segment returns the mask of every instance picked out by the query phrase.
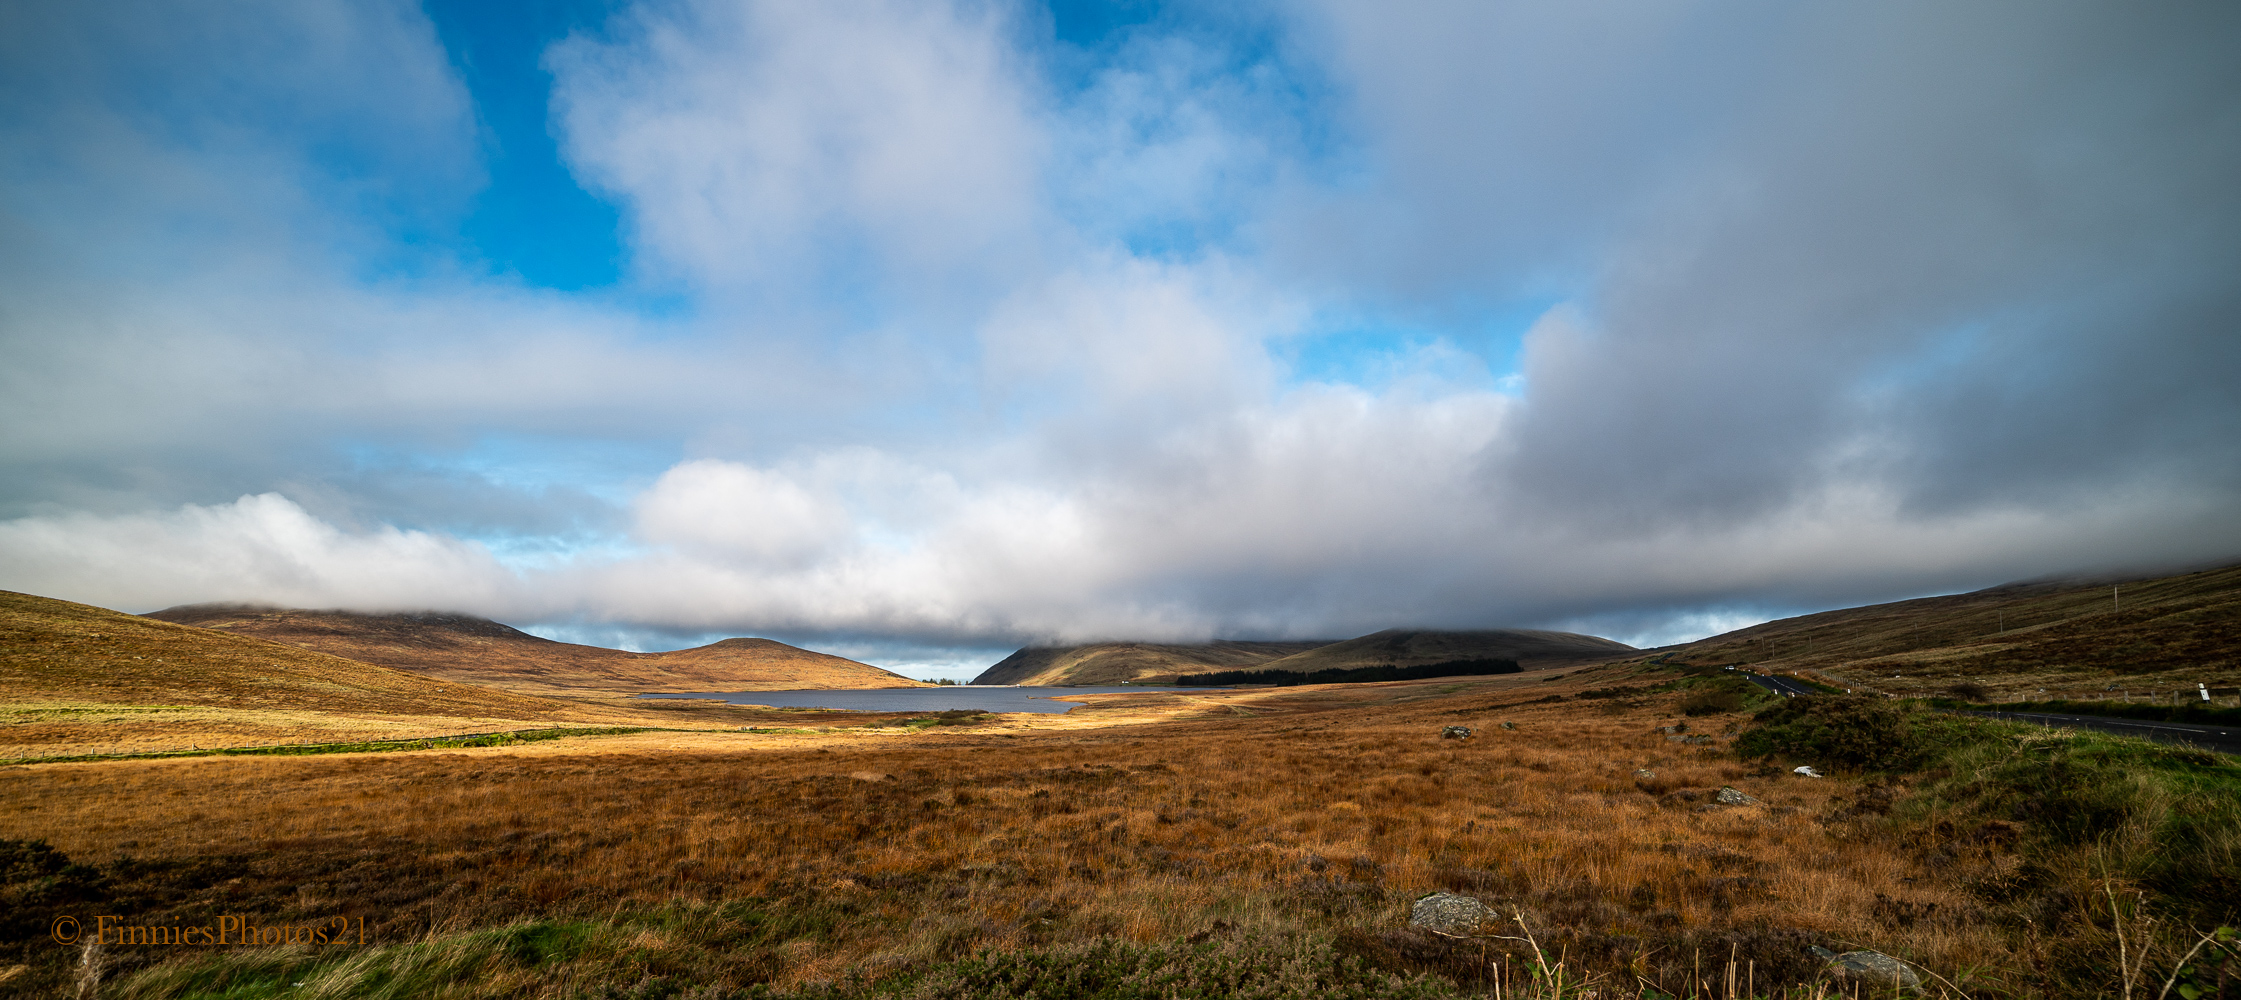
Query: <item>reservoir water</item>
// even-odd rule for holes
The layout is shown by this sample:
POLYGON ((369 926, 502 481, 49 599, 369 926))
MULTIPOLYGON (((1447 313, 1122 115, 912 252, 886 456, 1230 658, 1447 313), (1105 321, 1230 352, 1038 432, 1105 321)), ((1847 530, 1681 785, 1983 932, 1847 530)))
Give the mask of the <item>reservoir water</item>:
POLYGON ((1027 712, 1063 714, 1081 703, 1051 700, 1054 696, 1111 693, 1140 693, 1176 690, 1199 692, 1227 689, 1201 688, 968 686, 920 688, 835 690, 756 691, 747 692, 646 694, 644 698, 721 699, 731 704, 889 712, 933 712, 958 709, 975 709, 992 712, 1027 712))

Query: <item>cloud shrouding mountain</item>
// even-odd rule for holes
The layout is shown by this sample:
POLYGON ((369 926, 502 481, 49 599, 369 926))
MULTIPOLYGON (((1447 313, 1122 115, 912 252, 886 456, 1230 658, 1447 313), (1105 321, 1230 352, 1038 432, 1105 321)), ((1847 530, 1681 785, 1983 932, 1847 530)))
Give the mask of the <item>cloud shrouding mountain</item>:
POLYGON ((2240 16, 2213 6, 2136 11, 2081 5, 1279 7, 1213 21, 1181 10, 1086 49, 1052 41, 1044 15, 1009 5, 673 3, 635 5, 547 50, 556 134, 576 176, 622 208, 630 275, 618 288, 570 294, 526 286, 448 236, 484 184, 473 107, 436 33, 410 4, 292 4, 211 19, 159 3, 129 22, 65 8, 11 15, 5 50, 3 343, 0 586, 133 609, 217 598, 370 609, 445 606, 515 621, 827 636, 943 647, 1051 638, 1344 635, 1384 627, 1573 624, 1631 637, 1710 627, 1722 609, 1838 604, 2083 567, 2200 561, 2241 552, 2241 192, 2240 16), (1366 328, 1406 331, 1308 378, 1299 360, 1366 328), (1523 308, 1512 370, 1483 330, 1523 308))

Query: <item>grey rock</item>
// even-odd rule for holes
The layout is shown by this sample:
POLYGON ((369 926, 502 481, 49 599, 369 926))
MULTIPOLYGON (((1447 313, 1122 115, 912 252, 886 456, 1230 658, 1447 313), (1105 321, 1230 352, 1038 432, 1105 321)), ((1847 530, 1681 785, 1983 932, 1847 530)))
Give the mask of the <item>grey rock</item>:
POLYGON ((1688 732, 1689 726, 1684 722, 1666 726, 1657 727, 1657 732, 1665 734, 1680 734, 1688 732))
POLYGON ((1655 779, 1657 774, 1653 771, 1648 769, 1639 769, 1634 772, 1633 778, 1645 781, 1655 779))
POLYGON ((1800 766, 1793 769, 1793 773, 1802 776, 1816 778, 1824 776, 1810 766, 1800 766))
POLYGON ((1809 950, 1828 964, 1824 971, 1847 982, 1860 984, 1873 988, 1918 993, 1923 990, 1922 977, 1918 971, 1906 962, 1878 952, 1866 950, 1838 954, 1814 945, 1809 950))
POLYGON ((1469 727, 1463 726, 1450 725, 1442 728, 1441 735, 1443 739, 1467 739, 1473 735, 1474 730, 1469 727))
POLYGON ((1731 787, 1721 787, 1714 800, 1721 805, 1738 806, 1761 804, 1759 800, 1731 787))
POLYGON ((1447 935, 1467 935, 1478 931, 1487 925, 1500 922, 1500 915, 1477 899, 1445 892, 1439 892, 1418 899, 1412 907, 1410 922, 1412 926, 1447 935))

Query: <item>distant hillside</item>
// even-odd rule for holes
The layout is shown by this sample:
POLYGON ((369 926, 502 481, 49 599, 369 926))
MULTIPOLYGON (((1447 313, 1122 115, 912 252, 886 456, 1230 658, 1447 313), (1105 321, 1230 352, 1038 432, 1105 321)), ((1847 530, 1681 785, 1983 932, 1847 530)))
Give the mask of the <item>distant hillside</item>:
POLYGON ((1451 661, 1494 659, 1514 660, 1527 670, 1616 657, 1635 651, 1634 647, 1608 639, 1575 633, 1516 629, 1458 631, 1391 629, 1313 649, 1258 665, 1257 669, 1283 670, 1299 673, 1389 665, 1403 667, 1451 661))
POLYGON ((147 618, 248 636, 453 681, 484 684, 525 693, 561 695, 626 695, 667 692, 920 687, 924 684, 874 666, 765 639, 735 638, 696 648, 658 653, 640 653, 547 640, 480 617, 435 612, 381 615, 208 604, 177 607, 149 614, 147 618))
POLYGON ((1328 640, 1282 642, 1217 641, 1203 644, 1166 644, 1111 642, 1059 647, 1027 647, 984 670, 972 683, 1042 686, 1109 686, 1143 679, 1209 671, 1244 669, 1330 644, 1328 640))
POLYGON ((2201 684, 2233 687, 2241 674, 2241 565, 2155 578, 2034 581, 2008 584, 1974 592, 1831 611, 1770 622, 1677 647, 1675 657, 1686 662, 1751 664, 1770 671, 1810 670, 1849 686, 1903 695, 1982 694, 1995 700, 2029 700, 2063 694, 2084 698, 2143 698, 2201 684))
POLYGON ((39 596, 0 591, 0 701, 18 704, 64 702, 209 706, 238 709, 541 720, 570 716, 577 708, 567 703, 438 678, 283 645, 260 638, 187 626, 39 596))

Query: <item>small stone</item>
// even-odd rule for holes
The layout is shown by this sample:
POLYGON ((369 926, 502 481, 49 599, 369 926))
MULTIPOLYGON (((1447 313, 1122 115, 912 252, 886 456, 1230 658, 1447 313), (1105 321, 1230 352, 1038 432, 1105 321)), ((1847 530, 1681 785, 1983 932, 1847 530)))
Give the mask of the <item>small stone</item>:
POLYGON ((1634 779, 1644 781, 1656 779, 1656 773, 1648 769, 1639 769, 1634 772, 1634 779))
POLYGON ((1443 727, 1441 734, 1442 739, 1468 739, 1475 731, 1471 727, 1451 725, 1443 727))
POLYGON ((1922 979, 1917 970, 1906 962, 1878 952, 1863 950, 1837 954, 1815 945, 1810 950, 1827 963, 1826 972, 1843 980, 1868 986, 1874 989, 1899 990, 1918 993, 1922 991, 1922 979))
POLYGON ((1715 802, 1721 805, 1736 806, 1761 804, 1759 800, 1731 787, 1723 786, 1715 797, 1715 802))
POLYGON ((1500 920, 1499 914, 1478 900, 1470 897, 1440 891, 1419 899, 1413 904, 1410 922, 1413 926, 1452 936, 1466 935, 1478 931, 1482 927, 1500 920))
POLYGON ((1502 729, 1509 730, 1514 730, 1517 728, 1515 723, 1505 721, 1500 724, 1502 729))

